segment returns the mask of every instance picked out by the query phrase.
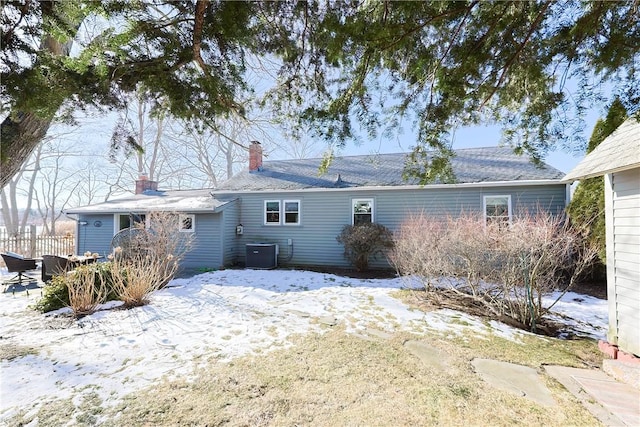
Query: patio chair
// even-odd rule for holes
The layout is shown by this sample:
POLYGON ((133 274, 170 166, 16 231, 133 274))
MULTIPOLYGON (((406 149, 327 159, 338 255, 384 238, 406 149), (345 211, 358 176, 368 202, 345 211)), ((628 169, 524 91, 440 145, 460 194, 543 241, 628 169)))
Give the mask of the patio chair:
POLYGON ((2 257, 9 273, 18 273, 15 276, 2 282, 5 287, 3 293, 7 291, 10 286, 13 287, 13 291, 15 291, 15 285, 24 286, 23 283, 26 282, 27 284, 37 280, 37 278, 30 276, 24 273, 37 269, 36 260, 29 258, 25 258, 18 254, 8 252, 0 254, 2 257))
POLYGON ((53 277, 53 276, 66 274, 69 271, 73 269, 74 265, 68 258, 54 255, 42 255, 43 262, 42 267, 42 281, 46 283, 50 281, 53 277))

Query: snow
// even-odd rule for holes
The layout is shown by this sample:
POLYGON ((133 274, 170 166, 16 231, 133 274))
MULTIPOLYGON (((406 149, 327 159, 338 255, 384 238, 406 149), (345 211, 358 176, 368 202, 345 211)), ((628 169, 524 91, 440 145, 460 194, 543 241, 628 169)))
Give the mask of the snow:
MULTIPOLYGON (((163 377, 189 377, 197 365, 216 360, 223 362, 245 355, 288 346, 291 335, 327 330, 319 319, 332 318, 350 333, 364 333, 369 327, 388 332, 406 331, 414 333, 439 331, 448 336, 471 330, 479 336, 492 334, 516 341, 525 333, 497 322, 490 322, 452 310, 421 311, 406 305, 396 295, 397 291, 407 287, 408 282, 400 278, 368 280, 342 277, 329 274, 294 270, 247 270, 216 271, 171 281, 168 287, 151 295, 150 305, 128 310, 117 309, 117 304, 111 303, 102 310, 77 321, 70 318, 66 309, 43 315, 29 308, 41 295, 37 291, 0 294, 0 344, 5 348, 32 348, 31 354, 0 360, 0 424, 19 410, 33 410, 48 401, 59 398, 77 398, 86 393, 95 392, 109 405, 115 405, 124 395, 149 386, 163 377)), ((607 301, 568 292, 554 307, 552 316, 568 324, 574 333, 603 339, 607 329, 607 301)))

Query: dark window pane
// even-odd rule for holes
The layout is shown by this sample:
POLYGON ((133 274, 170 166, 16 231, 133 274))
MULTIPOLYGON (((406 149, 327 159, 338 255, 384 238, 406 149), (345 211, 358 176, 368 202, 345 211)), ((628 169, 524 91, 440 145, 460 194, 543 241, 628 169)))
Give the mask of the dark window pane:
POLYGON ((372 215, 370 214, 357 214, 355 215, 354 216, 354 225, 357 225, 367 223, 371 223, 372 221, 372 215))
POLYGON ((291 224, 295 224, 298 223, 298 213, 292 213, 289 212, 285 213, 285 223, 291 224))
POLYGON ((182 219, 182 229, 187 230, 191 230, 193 227, 193 218, 189 216, 187 216, 182 219))

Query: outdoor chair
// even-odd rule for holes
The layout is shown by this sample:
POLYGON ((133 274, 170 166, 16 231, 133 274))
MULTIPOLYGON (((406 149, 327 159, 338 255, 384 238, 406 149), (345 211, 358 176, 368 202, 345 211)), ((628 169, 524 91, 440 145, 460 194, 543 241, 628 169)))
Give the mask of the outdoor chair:
POLYGON ((7 268, 9 273, 18 273, 15 276, 2 282, 5 288, 2 292, 6 292, 11 285, 15 291, 15 285, 24 286, 23 282, 29 283, 38 280, 24 273, 37 269, 36 260, 29 258, 25 258, 18 254, 12 253, 2 253, 1 255, 7 268))
POLYGON ((43 255, 42 257, 43 261, 42 266, 42 281, 46 283, 50 281, 53 277, 53 276, 66 274, 68 271, 73 269, 74 265, 68 258, 54 255, 43 255))

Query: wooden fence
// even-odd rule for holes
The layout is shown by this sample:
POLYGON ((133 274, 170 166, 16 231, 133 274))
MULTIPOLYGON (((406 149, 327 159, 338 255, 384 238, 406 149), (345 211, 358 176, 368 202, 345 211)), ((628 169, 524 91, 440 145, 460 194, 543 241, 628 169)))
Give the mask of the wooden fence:
POLYGON ((40 257, 44 254, 62 255, 66 255, 75 253, 75 235, 69 234, 58 236, 43 236, 37 234, 36 225, 32 225, 15 234, 9 234, 5 228, 0 229, 0 252, 4 252, 9 251, 18 253, 26 257, 40 257))

